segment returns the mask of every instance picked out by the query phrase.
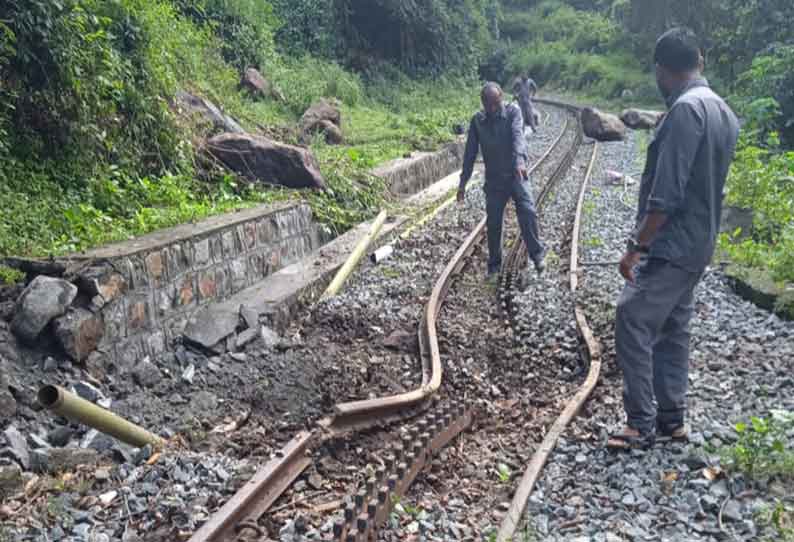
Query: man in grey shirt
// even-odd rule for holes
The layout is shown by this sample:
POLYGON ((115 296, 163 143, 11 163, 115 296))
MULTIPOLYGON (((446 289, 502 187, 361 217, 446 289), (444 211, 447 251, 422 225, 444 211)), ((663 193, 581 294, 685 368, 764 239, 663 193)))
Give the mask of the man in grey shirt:
POLYGON ((488 83, 482 88, 481 98, 484 109, 472 118, 469 128, 457 200, 462 203, 465 198, 466 186, 472 175, 476 157, 481 149, 485 166, 485 187, 489 254, 488 269, 489 279, 493 280, 501 270, 502 260, 502 233, 504 210, 511 197, 515 203, 518 221, 526 247, 538 273, 544 270, 544 249, 539 239, 536 213, 528 179, 526 141, 523 134, 523 118, 520 110, 514 104, 504 105, 502 89, 496 83, 488 83))
POLYGON ((537 132, 538 125, 535 111, 532 102, 532 97, 534 97, 537 91, 537 86, 535 82, 527 76, 522 76, 515 81, 513 88, 513 93, 517 98, 524 120, 524 124, 532 128, 533 133, 537 132))
POLYGON ((694 291, 714 253, 722 209, 723 190, 736 147, 739 130, 737 118, 723 100, 709 88, 708 82, 702 77, 703 57, 694 33, 678 27, 659 37, 655 51, 657 81, 669 109, 649 147, 640 192, 635 234, 629 241, 619 269, 627 282, 618 303, 615 332, 617 361, 623 372, 627 427, 610 439, 608 445, 613 448, 650 447, 659 439, 687 440, 685 418, 689 363, 689 327, 693 312, 694 291))

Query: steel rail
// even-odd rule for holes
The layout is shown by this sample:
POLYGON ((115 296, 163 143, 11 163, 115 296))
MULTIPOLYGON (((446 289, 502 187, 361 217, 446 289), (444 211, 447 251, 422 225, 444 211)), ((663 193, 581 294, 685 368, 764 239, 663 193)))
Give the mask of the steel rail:
POLYGON ((531 493, 559 438, 590 396, 599 378, 601 367, 601 348, 589 325, 583 309, 576 297, 579 281, 579 247, 582 213, 587 189, 596 161, 598 146, 596 142, 593 146, 593 151, 587 171, 579 193, 572 235, 569 269, 569 281, 571 293, 574 297, 574 310, 578 330, 586 346, 589 362, 588 376, 550 428, 540 446, 531 459, 524 473, 505 517, 497 534, 497 542, 507 542, 513 539, 518 529, 531 493))
MULTIPOLYGON (((258 524, 259 519, 311 463, 309 456, 317 444, 351 432, 370 429, 417 417, 430 408, 433 398, 441 385, 443 372, 436 328, 436 321, 453 279, 462 269, 473 252, 484 238, 486 222, 485 217, 475 227, 452 258, 435 284, 425 308, 418 332, 423 371, 422 385, 413 391, 388 397, 336 404, 331 415, 318 421, 315 430, 303 432, 293 439, 190 538, 188 542, 246 542, 260 540, 264 534, 258 524)), ((442 411, 441 418, 431 416, 419 422, 420 428, 425 421, 429 427, 434 423, 438 433, 444 435, 443 445, 471 423, 472 412, 461 405, 453 405, 442 411), (457 412, 460 418, 454 423, 448 417, 457 412)), ((532 173, 546 161, 562 140, 570 122, 567 117, 564 129, 544 154, 531 168, 532 173)), ((568 108, 564 105, 548 104, 554 106, 568 108)), ((407 490, 409 482, 401 490, 407 490)))

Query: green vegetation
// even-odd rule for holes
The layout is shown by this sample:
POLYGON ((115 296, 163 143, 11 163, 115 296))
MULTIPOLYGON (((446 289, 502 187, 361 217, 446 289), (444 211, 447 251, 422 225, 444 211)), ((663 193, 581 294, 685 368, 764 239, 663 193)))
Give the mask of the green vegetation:
POLYGON ((783 502, 778 500, 774 506, 762 511, 758 514, 757 521, 761 524, 772 528, 775 532, 775 538, 764 539, 764 542, 794 542, 794 509, 783 502))
POLYGON ((753 417, 750 422, 737 424, 735 428, 738 435, 736 444, 726 449, 724 453, 727 464, 733 469, 743 472, 752 478, 767 477, 779 477, 790 480, 794 480, 794 456, 789 435, 794 428, 794 413, 782 411, 775 411, 767 418, 753 417))
POLYGON ((415 149, 431 149, 452 138, 451 125, 464 121, 476 106, 475 83, 459 75, 431 80, 411 79, 395 70, 387 77, 361 78, 330 59, 309 55, 291 58, 279 52, 274 36, 283 29, 269 3, 250 0, 112 0, 65 0, 61 2, 27 1, 0 2, 1 11, 10 15, 0 21, 0 75, 5 84, 0 90, 0 203, 5 211, 0 218, 0 254, 35 255, 62 254, 243 207, 299 196, 290 191, 252 186, 224 172, 205 170, 195 156, 201 135, 174 115, 170 104, 176 90, 184 89, 206 96, 254 132, 261 126, 292 141, 291 128, 306 108, 321 97, 338 98, 343 108, 347 146, 335 148, 318 141, 313 145, 330 190, 308 196, 318 217, 336 233, 367 217, 386 200, 385 188, 366 173, 372 166, 415 149), (284 101, 256 101, 237 88, 241 69, 256 65, 284 97, 284 101))

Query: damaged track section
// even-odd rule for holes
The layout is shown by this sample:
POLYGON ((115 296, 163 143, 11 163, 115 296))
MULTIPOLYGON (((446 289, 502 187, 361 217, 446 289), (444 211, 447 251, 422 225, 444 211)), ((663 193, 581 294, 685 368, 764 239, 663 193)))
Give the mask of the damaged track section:
POLYGON ((367 542, 377 539, 377 529, 387 521, 395 503, 404 496, 416 477, 430 462, 435 454, 471 425, 473 417, 472 411, 461 403, 451 403, 426 415, 402 434, 402 441, 385 450, 381 466, 377 469, 375 475, 367 480, 366 485, 354 495, 353 502, 347 505, 344 511, 344 519, 334 523, 334 539, 339 542, 367 542))
MULTIPOLYGON (((386 453, 382 475, 355 496, 353 509, 346 508, 344 525, 336 524, 339 540, 366 540, 375 539, 376 528, 390 512, 391 496, 403 495, 429 459, 452 439, 472 423, 472 412, 455 402, 434 413, 431 403, 442 382, 443 371, 436 327, 436 322, 451 284, 483 239, 486 222, 483 218, 472 231, 448 263, 434 286, 424 310, 418 333, 423 376, 421 386, 409 392, 381 398, 335 404, 331 416, 318 421, 317 428, 296 437, 198 531, 191 537, 190 542, 240 542, 261 540, 265 533, 258 524, 258 520, 278 498, 311 463, 309 456, 313 449, 324 442, 351 433, 380 427, 414 418, 429 410, 429 414, 407 432, 410 443, 406 441, 386 453), (387 498, 381 503, 384 484, 387 498)), ((545 160, 560 141, 560 136, 540 161, 545 160)))

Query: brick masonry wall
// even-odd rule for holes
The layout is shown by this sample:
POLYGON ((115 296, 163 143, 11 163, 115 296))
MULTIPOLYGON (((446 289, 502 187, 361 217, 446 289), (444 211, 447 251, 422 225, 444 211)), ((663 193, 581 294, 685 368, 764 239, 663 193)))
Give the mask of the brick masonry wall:
POLYGON ((123 368, 131 367, 146 355, 156 355, 168 349, 181 334, 190 318, 206 305, 226 299, 282 268, 299 260, 319 247, 319 235, 309 206, 304 203, 254 209, 220 218, 216 217, 188 228, 181 226, 143 238, 102 248, 73 258, 90 262, 109 264, 126 282, 125 292, 102 307, 99 312, 104 322, 105 332, 99 350, 123 368))
POLYGON ((384 179, 391 193, 399 196, 412 195, 417 193, 461 168, 465 146, 465 142, 460 140, 449 145, 440 151, 433 153, 420 153, 410 158, 399 159, 377 168, 372 173, 384 179))

